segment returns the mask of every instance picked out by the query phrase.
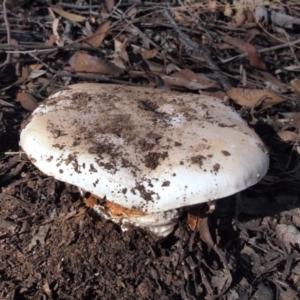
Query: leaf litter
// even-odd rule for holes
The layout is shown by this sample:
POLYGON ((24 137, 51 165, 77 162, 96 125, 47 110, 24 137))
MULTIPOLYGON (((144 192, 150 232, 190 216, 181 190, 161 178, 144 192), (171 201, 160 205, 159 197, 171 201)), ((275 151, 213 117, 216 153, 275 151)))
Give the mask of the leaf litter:
POLYGON ((51 2, 6 0, 1 4, 0 109, 0 299, 278 299, 299 299, 300 273, 299 255, 300 217, 300 172, 299 41, 297 34, 300 22, 299 1, 227 0, 171 1, 102 1, 71 1, 51 2), (149 86, 165 89, 214 95, 234 108, 262 138, 269 150, 271 162, 268 174, 257 185, 217 203, 214 210, 207 206, 190 208, 173 233, 165 240, 158 240, 150 234, 134 227, 123 234, 117 225, 102 221, 85 205, 79 190, 75 187, 47 177, 36 169, 18 147, 19 133, 36 106, 52 93, 68 84, 87 81, 149 86))

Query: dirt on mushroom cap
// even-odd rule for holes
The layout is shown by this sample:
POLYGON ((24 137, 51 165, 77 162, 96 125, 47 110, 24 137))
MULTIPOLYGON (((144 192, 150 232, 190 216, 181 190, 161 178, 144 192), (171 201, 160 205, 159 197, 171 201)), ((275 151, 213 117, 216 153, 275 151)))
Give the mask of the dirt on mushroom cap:
POLYGON ((104 196, 118 204, 131 209, 136 209, 149 213, 163 211, 216 199, 235 193, 257 182, 266 172, 268 165, 268 156, 262 142, 240 117, 237 113, 217 100, 209 97, 193 94, 185 94, 154 89, 102 84, 81 84, 72 86, 53 95, 35 111, 32 121, 21 134, 21 145, 38 167, 47 174, 85 189, 99 196, 104 196))

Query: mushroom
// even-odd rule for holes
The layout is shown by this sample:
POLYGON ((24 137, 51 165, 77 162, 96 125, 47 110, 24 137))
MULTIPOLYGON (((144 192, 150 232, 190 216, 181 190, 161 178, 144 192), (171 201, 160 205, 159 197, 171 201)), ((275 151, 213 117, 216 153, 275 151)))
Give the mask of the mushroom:
POLYGON ((49 176, 76 186, 99 197, 99 203, 93 207, 104 217, 119 223, 125 230, 128 223, 145 228, 160 236, 166 236, 172 231, 184 207, 216 200, 236 193, 258 182, 265 174, 268 168, 269 160, 265 146, 257 135, 233 109, 224 105, 218 99, 201 95, 166 91, 157 89, 107 84, 84 83, 72 85, 52 95, 34 111, 30 121, 21 133, 20 145, 36 167, 49 176))

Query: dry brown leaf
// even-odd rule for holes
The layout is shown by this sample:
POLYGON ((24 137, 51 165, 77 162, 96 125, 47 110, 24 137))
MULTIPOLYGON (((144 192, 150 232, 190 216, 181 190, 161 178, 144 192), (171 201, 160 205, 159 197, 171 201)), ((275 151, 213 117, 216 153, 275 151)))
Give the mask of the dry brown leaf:
POLYGON ((219 86, 218 85, 204 77, 198 75, 192 71, 188 69, 183 69, 179 71, 174 73, 169 77, 171 77, 179 80, 178 85, 184 86, 192 90, 201 89, 215 88, 219 86))
POLYGON ((261 105, 263 107, 275 105, 288 100, 283 97, 278 95, 268 90, 253 89, 237 88, 232 88, 226 91, 227 96, 234 100, 237 104, 251 108, 253 108, 261 105))
POLYGON ((125 39, 121 42, 116 39, 114 40, 115 44, 115 52, 118 56, 122 58, 122 60, 128 63, 130 62, 128 54, 126 50, 127 44, 127 39, 125 39))
POLYGON ((127 51, 126 52, 127 39, 126 39, 122 42, 121 42, 116 39, 114 41, 115 47, 114 58, 113 63, 117 66, 124 70, 126 69, 126 64, 130 63, 129 62, 129 59, 127 51))
POLYGON ((16 97, 16 100, 19 101, 23 108, 29 111, 33 111, 37 108, 38 104, 38 103, 35 97, 29 94, 24 91, 20 92, 19 92, 16 97))
POLYGON ((106 13, 111 13, 114 8, 115 5, 114 0, 105 0, 105 7, 106 13))
POLYGON ((251 66, 261 70, 267 70, 266 66, 259 56, 254 46, 241 40, 231 37, 227 35, 225 35, 221 37, 223 41, 227 42, 228 44, 232 45, 237 48, 243 53, 248 53, 248 56, 250 63, 251 66))
POLYGON ((292 89, 293 87, 294 92, 296 93, 298 93, 296 94, 300 96, 300 79, 294 79, 290 82, 292 89))
POLYGON ((276 134, 285 142, 290 143, 295 143, 300 140, 299 138, 300 138, 299 134, 295 133, 297 132, 289 131, 280 131, 276 134))
POLYGON ((23 66, 22 70, 22 74, 21 75, 17 80, 17 81, 12 84, 14 85, 19 85, 26 81, 28 79, 29 73, 29 67, 27 66, 23 66))
POLYGON ((246 14, 244 10, 245 9, 238 9, 235 16, 235 24, 233 24, 237 27, 239 27, 245 23, 247 18, 246 14))
POLYGON ((50 298, 52 293, 48 282, 48 281, 45 281, 44 285, 42 287, 44 292, 45 292, 50 298))
POLYGON ((85 17, 75 14, 67 12, 60 8, 56 7, 51 7, 52 10, 58 14, 66 19, 67 19, 74 22, 82 22, 86 20, 86 17, 85 17))
POLYGON ((75 72, 84 72, 102 74, 109 75, 113 75, 117 76, 123 73, 123 70, 112 63, 106 60, 92 56, 89 55, 84 53, 78 52, 77 52, 69 59, 69 63, 75 72))
POLYGON ((101 46, 102 43, 106 36, 111 23, 111 21, 109 20, 107 20, 98 27, 96 31, 92 35, 88 37, 83 41, 80 43, 84 46, 90 46, 96 48, 100 46, 101 46))
POLYGON ((43 65, 38 63, 36 64, 29 65, 29 70, 32 71, 37 71, 43 68, 43 65))
POLYGON ((157 54, 158 53, 158 49, 155 48, 151 50, 145 50, 141 51, 141 54, 144 59, 149 59, 154 58, 157 54))
POLYGON ((199 218, 196 216, 190 213, 188 213, 187 216, 187 224, 192 231, 195 231, 196 230, 199 218))
POLYGON ((163 74, 155 74, 158 75, 162 79, 167 87, 171 89, 179 90, 183 90, 187 89, 192 90, 199 90, 205 88, 205 86, 204 85, 200 83, 194 82, 184 79, 174 77, 165 75, 163 74))
POLYGON ((133 6, 132 8, 127 11, 127 16, 132 20, 134 20, 136 15, 138 11, 136 7, 133 6))
POLYGON ((85 203, 87 207, 92 208, 96 205, 98 204, 100 199, 94 195, 92 194, 87 198, 85 199, 85 203))
POLYGON ((298 111, 294 117, 291 125, 296 128, 299 129, 300 129, 300 114, 298 111))
POLYGON ((118 216, 126 216, 124 217, 133 216, 141 216, 145 215, 145 213, 138 210, 130 209, 119 205, 107 200, 101 199, 93 194, 91 194, 86 200, 86 206, 92 208, 93 208, 97 205, 100 205, 109 211, 111 215, 118 216))
POLYGON ((230 17, 233 15, 233 10, 230 4, 231 3, 226 3, 224 13, 225 16, 230 17))
MULTIPOLYGON (((20 57, 20 53, 17 51, 15 51, 12 55, 13 60, 15 61, 15 57, 16 59, 20 57)), ((18 45, 18 41, 14 39, 11 39, 10 44, 11 45, 18 45)))
POLYGON ((226 43, 219 43, 216 45, 217 49, 222 50, 224 50, 233 49, 234 47, 226 43))
POLYGON ((216 0, 209 0, 208 3, 208 10, 212 12, 215 12, 217 8, 217 5, 216 0))
POLYGON ((215 91, 206 90, 201 92, 202 95, 205 95, 220 99, 222 101, 224 101, 228 98, 225 92, 221 90, 215 91))
POLYGON ((58 31, 59 20, 60 19, 57 18, 53 19, 52 24, 52 31, 54 36, 56 36, 56 40, 55 43, 59 46, 63 46, 64 44, 62 40, 60 38, 58 31))
POLYGON ((47 40, 46 39, 45 45, 49 46, 53 46, 54 44, 57 40, 57 36, 53 34, 52 35, 51 34, 47 40))
POLYGON ((271 74, 267 72, 263 71, 259 71, 258 74, 262 76, 264 82, 266 83, 270 83, 268 89, 270 89, 276 92, 280 92, 283 93, 287 91, 286 86, 285 84, 280 81, 275 77, 271 74))

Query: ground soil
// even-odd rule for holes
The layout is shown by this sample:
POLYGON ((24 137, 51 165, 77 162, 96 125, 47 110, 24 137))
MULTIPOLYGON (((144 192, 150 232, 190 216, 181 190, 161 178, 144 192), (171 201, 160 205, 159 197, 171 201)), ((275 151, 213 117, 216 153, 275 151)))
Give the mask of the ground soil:
MULTIPOLYGON (((30 115, 21 108, 12 114, 8 112, 4 113, 3 123, 6 127, 1 136, 1 182, 2 192, 0 196, 1 211, 0 258, 0 299, 202 299, 210 292, 210 299, 226 290, 221 299, 249 299, 258 293, 259 297, 252 299, 273 299, 277 295, 289 292, 294 298, 279 297, 279 299, 297 299, 298 265, 299 256, 297 248, 286 245, 276 237, 275 231, 277 224, 293 224, 298 214, 299 200, 299 182, 276 174, 277 181, 269 183, 267 179, 238 195, 219 201, 216 210, 207 217, 198 219, 206 225, 198 227, 198 231, 194 232, 187 226, 187 218, 185 214, 173 233, 162 241, 142 230, 135 228, 123 233, 118 225, 100 220, 94 212, 86 207, 80 193, 76 187, 55 180, 44 175, 29 162, 24 154, 14 153, 9 155, 8 151, 18 151, 19 130, 21 122, 30 115), (217 244, 215 250, 210 243, 217 244), (227 289, 226 282, 231 282, 227 289)), ((261 124, 257 128, 260 135, 272 151, 270 175, 273 167, 279 164, 290 164, 298 159, 297 154, 291 154, 291 147, 279 142, 274 133, 267 125, 261 124)), ((199 210, 193 207, 190 211, 195 213, 199 210)))
MULTIPOLYGON (((70 83, 85 82, 114 82, 162 87, 163 80, 156 74, 152 73, 141 57, 128 50, 133 71, 120 78, 115 74, 106 76, 72 72, 61 74, 66 62, 78 49, 69 41, 82 38, 89 30, 81 32, 84 24, 72 27, 71 34, 62 30, 62 24, 75 24, 68 19, 75 16, 64 15, 58 31, 71 48, 65 49, 51 45, 49 56, 42 51, 34 56, 24 53, 20 56, 14 56, 9 64, 2 65, 0 75, 1 94, 0 111, 0 300, 59 299, 98 299, 104 300, 119 299, 178 299, 271 300, 276 299, 287 300, 300 299, 300 198, 300 172, 299 139, 284 142, 275 132, 286 113, 299 112, 299 96, 293 98, 276 106, 246 108, 229 101, 230 105, 235 108, 263 140, 270 154, 270 167, 266 176, 256 185, 240 193, 219 201, 214 211, 207 214, 208 207, 192 207, 187 210, 173 232, 166 238, 160 239, 141 229, 131 228, 124 233, 117 224, 100 219, 91 208, 86 206, 79 190, 75 187, 48 177, 36 169, 19 147, 20 131, 29 118, 36 103, 31 98, 17 103, 16 95, 24 89, 36 96, 40 103, 55 90, 70 83), (25 67, 34 63, 40 64, 40 68, 47 71, 35 79, 26 77, 25 67), (25 68, 20 74, 19 65, 25 68)), ((26 50, 30 43, 39 49, 51 38, 53 20, 45 6, 52 5, 51 1, 32 1, 32 5, 24 1, 7 1, 12 36, 26 50)), ((163 45, 170 41, 170 47, 175 44, 174 52, 154 60, 157 66, 168 62, 206 73, 210 79, 215 78, 211 68, 187 53, 183 58, 181 54, 183 44, 174 36, 174 30, 160 10, 159 21, 148 18, 149 23, 154 22, 152 39, 168 31, 169 36, 164 36, 163 45), (154 27, 161 22, 164 30, 154 27)), ((114 48, 110 42, 115 38, 127 39, 122 29, 127 26, 121 18, 120 25, 110 32, 99 53, 97 49, 81 48, 92 55, 113 57, 114 48)), ((288 73, 280 62, 273 55, 262 57, 270 71, 281 70, 277 78, 286 83, 298 76, 296 71, 288 73)), ((236 70, 247 69, 249 77, 256 72, 244 56, 234 66, 236 70)), ((227 74, 236 86, 241 83, 229 65, 223 65, 223 74, 227 74)), ((208 44, 208 52, 216 61, 221 49, 208 44)), ((207 11, 207 24, 220 18, 218 13, 207 11)), ((256 42, 262 47, 269 47, 269 39, 262 35, 256 42)), ((128 43, 141 43, 140 35, 135 38, 132 31, 128 43)), ((247 83, 253 88, 257 82, 260 89, 263 83, 252 79, 247 83)), ((294 60, 294 53, 287 52, 280 57, 294 60)), ((248 30, 230 29, 230 33, 245 34, 248 30)), ((71 1, 63 7, 67 11, 76 5, 71 1)), ((70 11, 78 15, 83 11, 76 6, 70 11)), ((1 65, 6 59, 6 53, 0 52, 1 65)), ((142 31, 147 22, 135 23, 142 31)), ((222 29, 228 18, 222 24, 208 30, 222 29)), ((6 37, 6 30, 1 33, 1 43, 6 37)), ((98 28, 90 19, 93 32, 98 28)), ((288 130, 295 133, 296 125, 288 130)), ((118 7, 125 11, 128 5, 118 7)), ((190 19, 184 19, 182 27, 190 19)))

